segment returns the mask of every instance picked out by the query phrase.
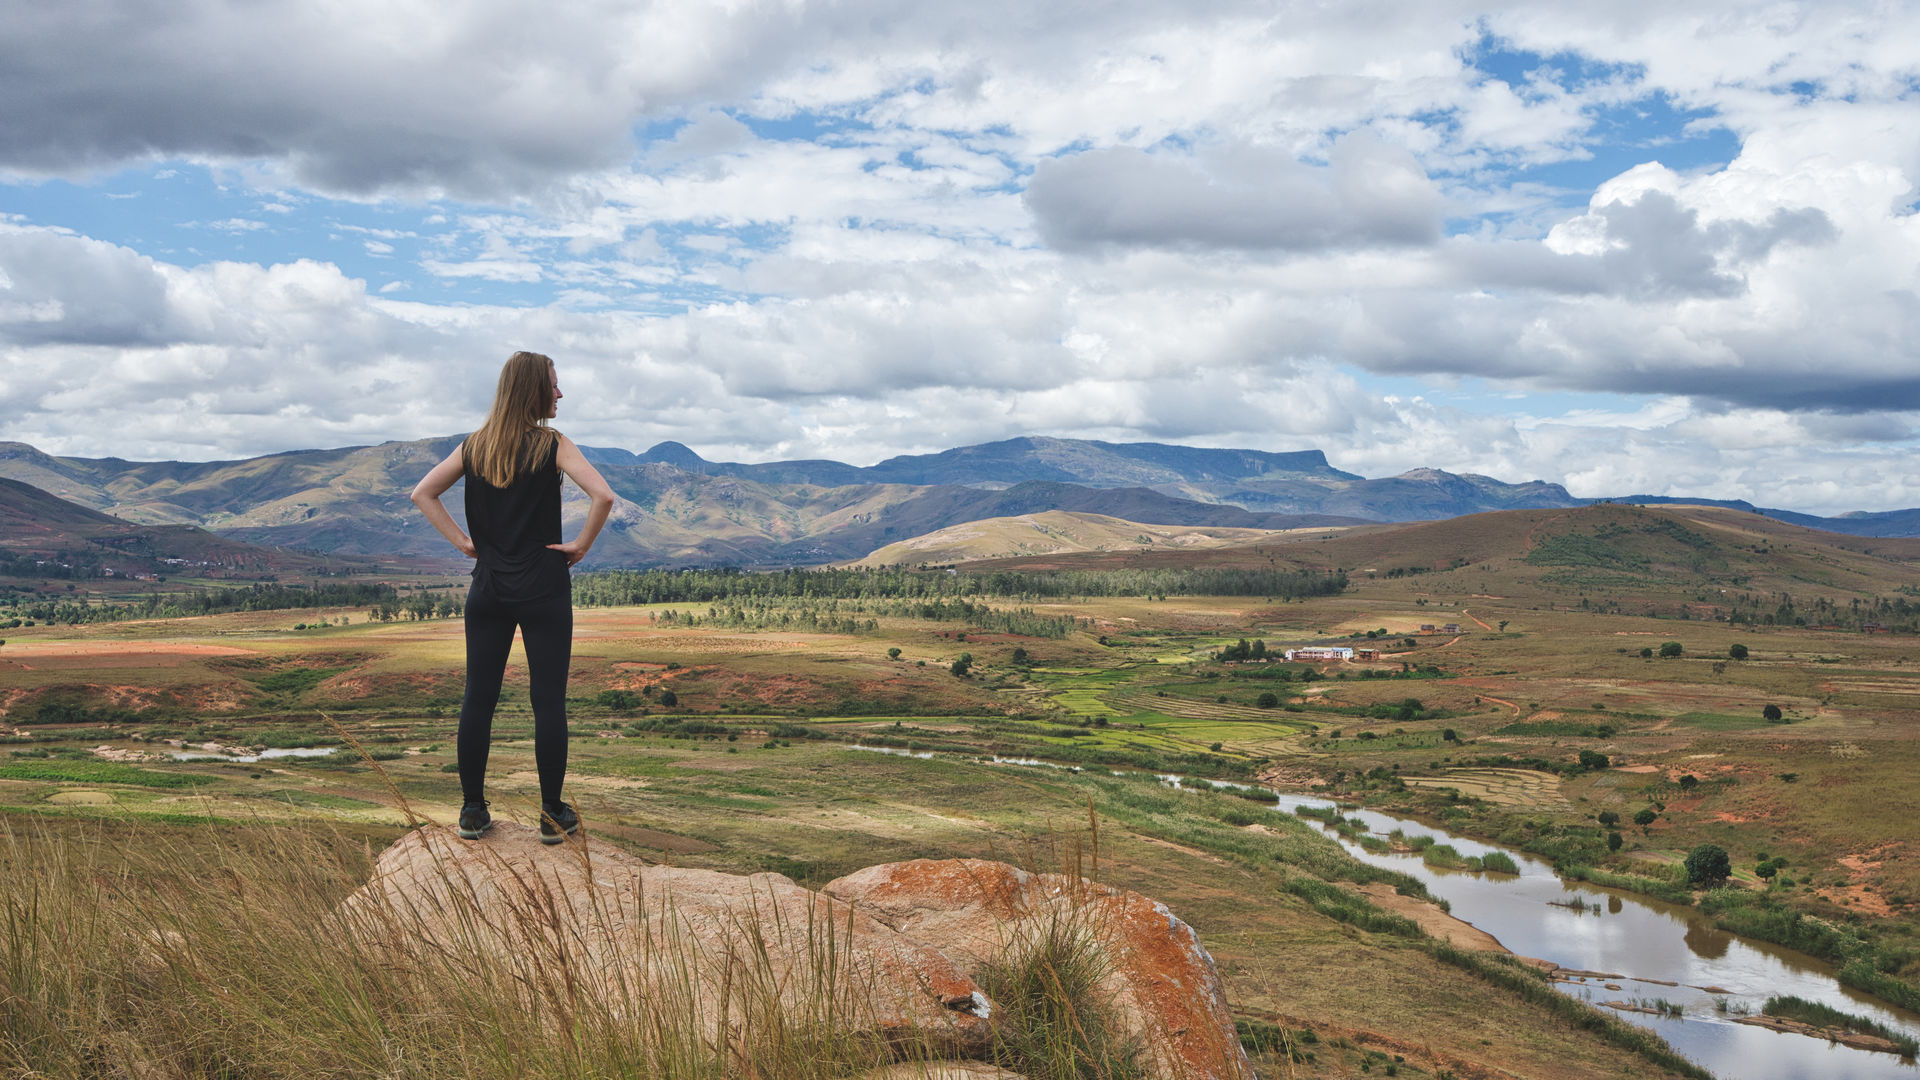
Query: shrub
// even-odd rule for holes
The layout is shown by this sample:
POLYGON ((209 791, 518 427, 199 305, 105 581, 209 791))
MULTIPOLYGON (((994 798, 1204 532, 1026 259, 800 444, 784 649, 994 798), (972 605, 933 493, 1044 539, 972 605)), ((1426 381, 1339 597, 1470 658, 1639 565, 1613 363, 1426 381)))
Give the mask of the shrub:
POLYGON ((640 697, 631 691, 622 689, 612 689, 599 692, 595 698, 595 704, 617 712, 626 712, 638 707, 641 703, 640 697))
POLYGON ((1730 646, 1729 651, 1730 658, 1736 660, 1746 660, 1749 656, 1749 649, 1743 644, 1735 643, 1730 646))
POLYGON ((1681 656, 1683 652, 1683 647, 1681 643, 1676 641, 1663 642, 1659 649, 1659 656, 1663 658, 1669 658, 1681 656))
POLYGON ((1578 763, 1582 768, 1592 770, 1603 770, 1608 768, 1610 764, 1610 758, 1605 754, 1590 750, 1582 749, 1578 755, 1578 763))
POLYGON ((1279 698, 1274 692, 1263 692, 1256 700, 1256 705, 1261 708, 1271 708, 1276 707, 1279 703, 1279 698))
POLYGON ((1762 710, 1763 719, 1771 723, 1777 723, 1782 721, 1783 717, 1782 711, 1778 705, 1769 703, 1762 710))
POLYGON ((1488 871, 1515 874, 1519 874, 1519 867, 1515 860, 1504 852, 1493 851, 1479 857, 1482 870, 1488 871))

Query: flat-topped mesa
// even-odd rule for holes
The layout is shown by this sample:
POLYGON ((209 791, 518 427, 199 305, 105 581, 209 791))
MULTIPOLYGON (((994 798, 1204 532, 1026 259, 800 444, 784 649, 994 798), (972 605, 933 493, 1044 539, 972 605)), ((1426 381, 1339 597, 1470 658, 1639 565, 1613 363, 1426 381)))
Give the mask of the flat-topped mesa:
MULTIPOLYGON (((813 892, 778 874, 739 875, 654 865, 591 837, 548 848, 529 827, 498 822, 483 841, 462 841, 442 826, 419 828, 381 853, 371 880, 342 903, 357 938, 405 957, 411 970, 498 974, 496 984, 521 987, 542 1002, 591 1002, 613 1018, 643 1018, 649 1030, 673 1030, 706 1047, 746 1043, 755 1031, 823 1025, 854 1039, 880 1039, 907 1059, 993 1058, 1001 1015, 975 980, 989 966, 1016 963, 1034 947, 1063 935, 1090 955, 1099 978, 1094 990, 1119 1038, 1137 1048, 1136 1064, 1153 1080, 1253 1080, 1254 1072, 1238 1042, 1218 972, 1194 931, 1151 898, 1082 880, 980 860, 924 860, 868 867, 813 892)), ((1013 1076, 1000 1070, 955 1065, 938 1076, 1013 1076)))

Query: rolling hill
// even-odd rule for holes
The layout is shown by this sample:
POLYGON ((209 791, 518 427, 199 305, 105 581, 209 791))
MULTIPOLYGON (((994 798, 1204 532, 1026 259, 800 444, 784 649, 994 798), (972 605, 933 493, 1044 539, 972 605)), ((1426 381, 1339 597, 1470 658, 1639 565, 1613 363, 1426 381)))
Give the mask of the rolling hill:
POLYGON ((986 558, 1115 551, 1190 551, 1246 544, 1286 535, 1272 530, 1208 526, 1149 525, 1104 515, 1046 510, 1039 513, 983 519, 949 527, 880 548, 850 566, 879 566, 958 563, 986 558))
POLYGON ((72 503, 24 482, 0 478, 0 576, 47 578, 111 576, 133 578, 175 574, 199 577, 253 578, 284 573, 340 573, 370 569, 368 561, 311 554, 236 541, 194 526, 136 524, 72 503))
POLYGON ((961 564, 965 570, 1214 567, 1345 570, 1352 580, 1402 588, 1410 595, 1467 603, 1478 595, 1603 611, 1681 615, 1692 618, 1743 617, 1858 628, 1881 619, 1911 627, 1920 617, 1920 539, 1846 536, 1799 526, 1750 512, 1691 504, 1644 506, 1608 503, 1570 509, 1498 511, 1434 522, 1301 531, 1240 545, 1205 549, 1080 552, 983 559, 961 564))

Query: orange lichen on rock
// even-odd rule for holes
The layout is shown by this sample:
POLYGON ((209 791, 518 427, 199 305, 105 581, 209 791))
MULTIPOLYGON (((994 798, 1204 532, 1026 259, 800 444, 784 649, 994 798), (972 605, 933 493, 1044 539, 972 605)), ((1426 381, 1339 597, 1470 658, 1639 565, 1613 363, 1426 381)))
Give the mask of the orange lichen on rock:
POLYGON ((922 860, 870 867, 829 883, 823 890, 914 939, 939 948, 970 973, 1005 959, 1059 927, 1085 935, 1106 969, 1098 990, 1114 1004, 1114 1018, 1124 1034, 1140 1041, 1150 1077, 1253 1079, 1252 1068, 1239 1044, 1219 973, 1195 932, 1160 903, 1142 895, 1064 875, 1031 873, 1002 863, 976 859, 922 860))

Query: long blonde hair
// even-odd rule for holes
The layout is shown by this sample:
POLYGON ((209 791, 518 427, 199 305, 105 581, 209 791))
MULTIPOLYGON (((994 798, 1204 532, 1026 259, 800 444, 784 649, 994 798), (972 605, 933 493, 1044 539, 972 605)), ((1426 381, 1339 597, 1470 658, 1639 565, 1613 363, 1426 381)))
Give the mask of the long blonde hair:
POLYGON ((496 487, 505 488, 513 482, 523 464, 530 464, 528 449, 543 451, 558 435, 547 423, 554 406, 553 360, 544 354, 518 350, 503 365, 490 411, 484 423, 464 440, 463 452, 468 471, 496 487))

